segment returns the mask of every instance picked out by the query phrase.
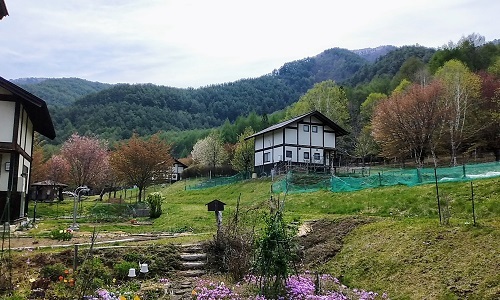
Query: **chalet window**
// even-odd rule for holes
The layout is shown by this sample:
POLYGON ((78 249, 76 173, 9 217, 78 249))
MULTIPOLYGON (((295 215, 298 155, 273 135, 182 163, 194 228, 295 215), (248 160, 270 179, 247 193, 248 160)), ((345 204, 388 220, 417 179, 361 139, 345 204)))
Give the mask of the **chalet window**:
POLYGON ((318 131, 318 126, 313 125, 311 129, 311 130, 313 133, 317 133, 318 131))
POLYGON ((270 152, 266 152, 265 154, 264 152, 264 162, 270 162, 270 152))
POLYGON ((305 160, 308 160, 310 157, 309 152, 304 152, 303 156, 305 160))
POLYGON ((286 158, 292 158, 292 151, 288 150, 286 152, 286 156, 285 154, 286 158))
POLYGON ((309 125, 303 125, 303 131, 305 132, 309 132, 309 125))
POLYGON ((314 153, 314 160, 319 161, 320 159, 320 153, 314 153))

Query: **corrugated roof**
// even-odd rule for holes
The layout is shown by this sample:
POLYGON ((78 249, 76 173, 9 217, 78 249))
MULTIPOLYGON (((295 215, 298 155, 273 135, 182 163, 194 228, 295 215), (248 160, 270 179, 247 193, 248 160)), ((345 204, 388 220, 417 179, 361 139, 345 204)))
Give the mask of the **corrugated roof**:
POLYGON ((1 77, 0 78, 0 87, 8 91, 13 94, 13 99, 22 103, 31 120, 33 124, 34 130, 47 137, 51 139, 54 139, 56 135, 52 120, 45 101, 30 93, 20 87, 1 77))
POLYGON ((337 136, 341 136, 349 134, 348 132, 318 111, 315 110, 310 112, 293 118, 279 123, 271 126, 254 134, 250 136, 245 138, 245 140, 258 136, 277 129, 282 128, 288 125, 299 121, 307 117, 312 116, 316 117, 320 120, 325 124, 330 127, 334 130, 337 136))

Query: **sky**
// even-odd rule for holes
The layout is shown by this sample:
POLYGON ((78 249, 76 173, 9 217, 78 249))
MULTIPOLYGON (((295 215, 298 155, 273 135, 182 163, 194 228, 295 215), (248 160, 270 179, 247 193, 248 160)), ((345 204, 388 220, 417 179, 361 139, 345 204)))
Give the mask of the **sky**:
POLYGON ((0 21, 0 76, 7 79, 34 77, 58 78, 73 77, 108 83, 149 83, 182 88, 203 86, 262 76, 271 72, 288 62, 314 56, 328 49, 336 47, 353 50, 388 45, 400 46, 417 44, 437 48, 451 41, 456 42, 463 36, 475 33, 485 36, 486 41, 500 38, 499 0, 420 0, 416 1, 362 0, 312 0, 306 1, 284 0, 37 0, 5 0, 9 15, 0 21))

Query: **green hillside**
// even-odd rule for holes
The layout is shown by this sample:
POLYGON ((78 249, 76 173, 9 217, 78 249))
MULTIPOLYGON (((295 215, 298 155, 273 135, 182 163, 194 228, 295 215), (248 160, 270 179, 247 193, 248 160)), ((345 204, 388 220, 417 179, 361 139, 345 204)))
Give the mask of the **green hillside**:
POLYGON ((21 79, 13 80, 13 82, 35 95, 45 100, 49 107, 53 107, 55 106, 62 107, 70 105, 78 99, 90 94, 99 92, 111 87, 113 85, 97 82, 93 82, 78 78, 50 78, 38 80, 35 78, 21 79))
MULTIPOLYGON (((304 225, 312 224, 312 232, 299 239, 304 253, 302 269, 328 273, 339 278, 349 287, 388 293, 390 299, 497 299, 500 294, 500 262, 498 258, 500 243, 500 178, 474 180, 475 206, 477 226, 473 226, 473 220, 470 196, 470 186, 468 182, 439 184, 441 199, 448 199, 450 214, 449 225, 439 225, 435 188, 432 184, 413 187, 396 186, 341 193, 323 191, 298 194, 273 194, 274 198, 284 201, 286 223, 297 222, 304 225)), ((163 214, 147 226, 131 226, 129 222, 99 222, 98 211, 104 212, 106 218, 111 218, 112 212, 110 204, 84 200, 85 210, 94 211, 89 217, 79 220, 81 232, 91 232, 95 226, 103 233, 120 232, 138 233, 165 232, 190 232, 195 235, 178 238, 169 242, 188 242, 210 240, 216 231, 214 214, 207 211, 206 203, 216 198, 226 203, 222 222, 231 221, 240 197, 240 217, 247 215, 262 217, 269 211, 271 179, 253 179, 229 185, 199 190, 186 190, 186 185, 197 183, 200 179, 178 182, 170 186, 149 188, 148 192, 161 191, 166 198, 162 206, 163 214)), ((72 201, 65 201, 57 206, 46 203, 38 203, 38 214, 43 220, 32 233, 36 235, 71 222, 59 216, 72 213, 72 201)))
MULTIPOLYGON (((327 272, 342 279, 347 286, 389 293, 390 299, 497 299, 500 295, 500 263, 499 257, 500 241, 500 178, 474 181, 477 225, 473 226, 469 182, 440 184, 440 194, 449 200, 451 215, 449 225, 439 225, 434 184, 410 188, 401 186, 382 188, 346 193, 334 193, 323 191, 312 193, 284 195, 273 195, 285 201, 285 216, 289 221, 296 220, 303 222, 324 219, 337 223, 347 222, 354 229, 345 237, 336 235, 336 230, 325 232, 323 238, 318 238, 306 252, 314 257, 307 260, 306 267, 312 271, 327 272), (333 257, 326 253, 339 253, 333 257), (318 260, 325 257, 326 261, 318 260)), ((229 219, 234 211, 237 200, 241 193, 240 211, 260 207, 264 213, 267 209, 271 182, 267 180, 251 180, 242 183, 195 191, 184 191, 184 183, 177 183, 165 190, 168 198, 166 207, 167 217, 160 222, 163 226, 175 222, 177 227, 190 226, 196 231, 214 230, 214 216, 207 212, 204 204, 215 198, 227 203, 223 218, 229 219), (184 215, 187 219, 180 221, 175 215, 184 215)))
MULTIPOLYGON (((97 134, 104 138, 111 140, 129 139, 134 131, 142 135, 150 135, 160 130, 167 131, 177 131, 213 128, 221 125, 227 120, 234 122, 238 116, 245 116, 252 112, 262 115, 272 113, 285 108, 298 100, 313 84, 324 80, 331 79, 342 82, 351 76, 368 62, 350 50, 334 48, 327 50, 316 56, 284 64, 282 67, 258 78, 244 79, 233 82, 208 86, 195 89, 191 88, 185 89, 147 84, 120 84, 92 93, 83 94, 76 101, 67 98, 66 103, 72 103, 63 107, 54 107, 60 100, 48 100, 58 137, 50 143, 60 144, 74 131, 84 134, 97 134)), ((41 84, 47 84, 48 79, 38 84, 25 86, 35 94, 43 98, 54 99, 54 95, 48 95, 40 90, 41 84)), ((53 88, 52 93, 57 93, 53 88)))

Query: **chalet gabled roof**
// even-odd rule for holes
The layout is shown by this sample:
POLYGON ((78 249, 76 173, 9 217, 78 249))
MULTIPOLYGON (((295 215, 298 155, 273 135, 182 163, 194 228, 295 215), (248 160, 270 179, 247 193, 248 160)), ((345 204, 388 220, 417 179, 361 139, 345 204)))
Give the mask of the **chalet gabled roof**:
POLYGON ((187 165, 183 164, 183 163, 176 159, 174 159, 174 163, 176 163, 181 166, 185 168, 187 168, 187 165))
POLYGON ((4 0, 0 0, 0 21, 3 17, 8 16, 8 13, 6 5, 4 0))
POLYGON ((279 123, 271 126, 254 134, 250 136, 245 138, 245 140, 264 134, 271 131, 285 127, 290 124, 297 122, 307 117, 312 116, 316 117, 326 125, 332 128, 335 132, 337 136, 341 136, 349 134, 348 132, 328 118, 318 111, 315 110, 305 114, 296 117, 279 123))
POLYGON ((44 180, 46 181, 37 182, 30 185, 33 186, 47 186, 60 187, 64 188, 68 187, 68 185, 63 183, 56 182, 51 180, 44 180))
POLYGON ((56 135, 52 120, 45 101, 30 93, 20 87, 1 77, 0 78, 0 87, 12 93, 12 96, 6 95, 0 95, 0 97, 12 97, 14 102, 15 101, 22 103, 27 113, 33 124, 34 130, 51 139, 54 139, 56 135))

